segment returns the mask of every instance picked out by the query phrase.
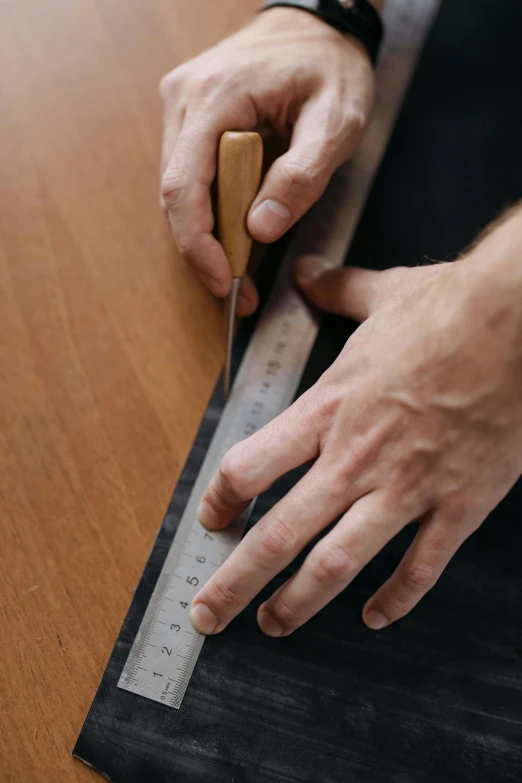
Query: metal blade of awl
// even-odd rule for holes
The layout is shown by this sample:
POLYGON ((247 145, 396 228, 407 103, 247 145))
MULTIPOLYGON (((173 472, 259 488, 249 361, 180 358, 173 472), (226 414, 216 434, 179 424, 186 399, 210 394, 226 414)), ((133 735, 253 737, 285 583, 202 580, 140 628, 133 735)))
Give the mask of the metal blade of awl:
POLYGON ((225 338, 226 342, 225 347, 224 384, 225 397, 229 397, 231 381, 231 372, 232 354, 234 338, 238 295, 241 287, 242 279, 234 277, 232 281, 232 288, 230 294, 226 297, 225 304, 225 338))

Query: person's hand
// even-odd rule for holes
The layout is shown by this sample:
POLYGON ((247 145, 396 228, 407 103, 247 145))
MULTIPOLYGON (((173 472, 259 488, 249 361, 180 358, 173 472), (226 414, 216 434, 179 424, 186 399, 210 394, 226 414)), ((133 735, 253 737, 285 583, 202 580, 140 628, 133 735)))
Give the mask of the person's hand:
MULTIPOLYGON (((231 273, 222 248, 212 233, 214 224, 210 190, 216 171, 217 148, 221 134, 227 130, 252 130, 266 125, 282 137, 291 136, 291 148, 272 165, 250 210, 248 228, 253 237, 262 242, 272 242, 288 230, 321 195, 336 167, 351 156, 361 138, 370 113, 373 97, 373 70, 364 47, 355 39, 343 34, 309 14, 296 9, 275 8, 262 13, 247 27, 212 49, 172 71, 163 78, 160 89, 164 104, 164 134, 162 154, 162 197, 179 250, 215 295, 224 297, 231 288, 231 273)), ((237 313, 244 315, 251 313, 257 305, 257 294, 253 283, 248 277, 244 282, 237 313)))
POLYGON ((319 260, 307 259, 297 268, 296 279, 306 296, 321 308, 365 321, 348 341, 338 359, 313 387, 280 416, 227 452, 201 503, 200 520, 209 531, 223 528, 256 497, 287 471, 312 460, 310 472, 249 531, 233 553, 193 600, 192 617, 195 627, 203 633, 219 632, 321 531, 339 516, 337 524, 315 545, 298 571, 259 609, 258 622, 264 632, 273 636, 287 635, 303 624, 349 584, 370 559, 409 522, 420 522, 416 537, 395 572, 367 603, 362 616, 369 627, 379 629, 408 613, 434 584, 461 543, 472 534, 512 486, 522 471, 522 327, 520 251, 512 251, 509 272, 494 258, 498 248, 508 245, 502 228, 463 260, 455 263, 375 272, 355 268, 325 269, 319 260))

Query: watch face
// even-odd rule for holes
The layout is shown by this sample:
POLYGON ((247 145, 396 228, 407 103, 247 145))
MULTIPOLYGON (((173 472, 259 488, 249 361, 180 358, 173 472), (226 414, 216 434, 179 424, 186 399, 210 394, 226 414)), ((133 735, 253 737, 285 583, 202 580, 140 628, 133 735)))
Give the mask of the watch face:
POLYGON ((345 9, 349 10, 354 8, 356 4, 356 0, 337 0, 338 4, 345 9))

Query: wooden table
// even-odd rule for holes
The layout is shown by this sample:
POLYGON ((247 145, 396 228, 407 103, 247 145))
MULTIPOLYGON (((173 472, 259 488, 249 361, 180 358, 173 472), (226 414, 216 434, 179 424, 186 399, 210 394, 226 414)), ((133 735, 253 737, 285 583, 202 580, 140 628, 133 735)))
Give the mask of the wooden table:
POLYGON ((0 645, 0 779, 5 783, 92 781, 98 777, 70 755, 221 365, 221 308, 178 257, 158 201, 158 166, 162 116, 157 87, 162 74, 241 25, 258 4, 255 0, 37 0, 1 0, 0 5, 0 645))

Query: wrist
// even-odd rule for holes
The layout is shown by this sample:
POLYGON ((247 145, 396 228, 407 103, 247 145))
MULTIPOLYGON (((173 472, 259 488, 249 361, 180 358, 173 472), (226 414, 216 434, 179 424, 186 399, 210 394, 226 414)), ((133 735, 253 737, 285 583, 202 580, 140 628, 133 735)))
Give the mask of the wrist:
POLYGON ((311 31, 316 33, 318 29, 326 33, 330 33, 334 38, 342 38, 342 34, 338 31, 326 24, 319 18, 309 13, 303 12, 302 8, 291 6, 275 6, 258 13, 254 18, 254 24, 261 26, 276 33, 280 32, 291 33, 297 37, 302 36, 311 31))
POLYGON ((329 25, 319 18, 296 7, 275 6, 256 16, 252 23, 258 29, 272 36, 281 35, 291 35, 293 39, 298 38, 306 47, 306 36, 311 35, 315 36, 319 34, 334 45, 347 50, 357 50, 366 61, 372 72, 370 58, 367 50, 363 43, 354 36, 340 31, 329 25))
POLYGON ((499 312, 511 320, 522 339, 522 210, 520 206, 506 213, 496 222, 486 229, 482 237, 458 265, 465 276, 466 284, 470 286, 470 293, 475 296, 480 303, 485 318, 499 312))
POLYGON ((487 227, 463 261, 474 264, 478 276, 486 280, 491 284, 522 286, 522 205, 517 205, 487 227))
POLYGON ((383 26, 379 10, 382 0, 264 0, 261 12, 271 11, 275 8, 284 7, 289 7, 303 14, 314 16, 326 25, 338 31, 345 37, 349 37, 358 41, 362 46, 374 66, 376 61, 383 34, 383 26))

